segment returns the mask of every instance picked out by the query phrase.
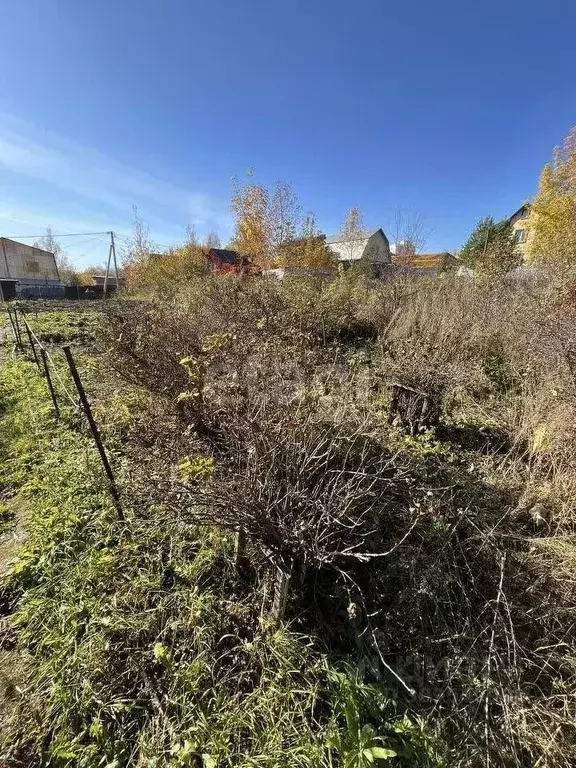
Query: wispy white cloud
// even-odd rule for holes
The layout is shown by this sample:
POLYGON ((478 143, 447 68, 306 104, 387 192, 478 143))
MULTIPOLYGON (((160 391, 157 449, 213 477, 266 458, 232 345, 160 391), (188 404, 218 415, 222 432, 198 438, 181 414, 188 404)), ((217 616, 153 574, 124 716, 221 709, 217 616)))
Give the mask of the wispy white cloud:
MULTIPOLYGON (((219 199, 196 190, 190 191, 125 165, 98 150, 81 144, 9 115, 0 115, 0 166, 13 174, 61 190, 67 197, 81 202, 89 214, 86 221, 98 219, 110 222, 108 227, 118 228, 118 224, 129 220, 131 206, 136 204, 150 221, 151 230, 170 231, 183 230, 187 223, 192 223, 201 231, 213 228, 229 231, 230 219, 226 204, 219 199)), ((8 205, 0 193, 1 217, 15 206, 8 205)), ((68 228, 65 223, 68 217, 62 212, 62 228, 68 228)), ((49 217, 50 226, 57 227, 53 215, 49 217)), ((26 215, 29 225, 33 211, 26 215)))
MULTIPOLYGON (((110 217, 75 205, 61 206, 68 209, 68 213, 63 213, 58 204, 48 203, 42 207, 13 197, 4 195, 0 191, 0 222, 2 226, 2 236, 16 236, 43 235, 48 225, 55 234, 77 232, 85 233, 107 232, 111 225, 110 217)), ((174 229, 171 225, 165 230, 156 226, 151 231, 152 238, 162 243, 172 243, 175 239, 174 229)), ((128 219, 123 219, 121 223, 114 221, 114 232, 121 236, 128 237, 132 234, 132 228, 128 219)), ((176 235, 176 240, 185 230, 181 226, 176 235)))
MULTIPOLYGON (((35 234, 42 235, 49 225, 54 233, 81 232, 94 232, 107 231, 109 220, 88 212, 84 215, 75 211, 67 216, 55 211, 53 205, 48 205, 40 208, 13 197, 4 196, 0 192, 0 222, 2 222, 2 235, 7 236, 26 236, 35 234)), ((114 227, 121 233, 129 232, 123 228, 114 227)))

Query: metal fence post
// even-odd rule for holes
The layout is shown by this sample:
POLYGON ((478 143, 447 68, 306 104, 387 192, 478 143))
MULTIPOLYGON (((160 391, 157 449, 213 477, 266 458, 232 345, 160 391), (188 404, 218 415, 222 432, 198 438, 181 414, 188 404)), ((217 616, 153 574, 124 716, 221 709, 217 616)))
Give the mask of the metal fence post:
POLYGON ((15 306, 13 310, 14 312, 14 319, 17 332, 18 339, 18 343, 20 350, 23 350, 22 338, 20 328, 18 317, 18 310, 16 306, 15 306))
POLYGON ((7 307, 7 312, 9 319, 14 339, 16 346, 20 348, 21 344, 17 332, 12 315, 10 307, 7 307))
POLYGON ((34 358, 39 371, 42 372, 41 366, 37 355, 31 330, 27 321, 24 315, 22 317, 31 347, 34 358))
POLYGON ((95 421, 83 386, 79 375, 69 346, 67 345, 62 348, 66 357, 83 409, 89 423, 93 438, 97 448, 105 471, 108 479, 110 492, 115 504, 119 519, 125 522, 125 517, 120 504, 119 496, 112 470, 110 465, 95 421))
POLYGON ((50 393, 54 408, 56 418, 58 419, 60 414, 56 398, 56 396, 48 366, 46 353, 43 347, 40 347, 41 356, 49 391, 50 393))

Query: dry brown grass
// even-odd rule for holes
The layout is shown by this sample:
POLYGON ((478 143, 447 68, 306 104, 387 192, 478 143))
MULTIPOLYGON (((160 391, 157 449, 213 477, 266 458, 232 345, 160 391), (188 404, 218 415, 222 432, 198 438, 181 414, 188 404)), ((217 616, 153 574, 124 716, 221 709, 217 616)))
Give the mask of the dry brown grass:
POLYGON ((576 764, 574 721, 576 640, 574 563, 576 399, 573 358, 576 341, 576 312, 570 295, 554 276, 538 284, 495 283, 450 279, 379 284, 347 275, 332 285, 215 279, 188 288, 177 307, 138 307, 111 319, 110 343, 118 369, 127 379, 145 385, 171 405, 174 452, 216 459, 214 473, 187 483, 175 474, 161 491, 181 517, 249 533, 256 569, 298 562, 310 577, 294 585, 293 610, 309 631, 320 633, 333 646, 359 654, 373 674, 409 698, 412 710, 429 718, 453 748, 450 765, 566 767, 576 764), (387 385, 394 380, 444 395, 446 406, 439 434, 410 438, 386 426, 387 385))

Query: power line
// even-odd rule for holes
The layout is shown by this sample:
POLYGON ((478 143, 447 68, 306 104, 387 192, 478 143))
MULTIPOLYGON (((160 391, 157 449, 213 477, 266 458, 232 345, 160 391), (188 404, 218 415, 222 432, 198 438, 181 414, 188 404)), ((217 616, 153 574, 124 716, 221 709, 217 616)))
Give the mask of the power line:
MULTIPOLYGON (((72 237, 83 236, 88 236, 109 235, 111 231, 106 231, 102 232, 78 233, 52 234, 52 238, 72 237)), ((47 236, 45 231, 44 234, 40 234, 21 236, 6 236, 6 239, 20 240, 25 239, 36 239, 41 238, 47 236)))
POLYGON ((68 251, 64 252, 69 263, 75 267, 85 267, 86 265, 82 263, 87 256, 91 256, 97 248, 104 247, 105 243, 104 238, 93 238, 86 241, 81 245, 82 251, 79 253, 72 254, 68 251))
POLYGON ((79 241, 75 240, 73 244, 68 244, 67 248, 72 248, 76 252, 81 249, 87 246, 90 246, 95 243, 102 243, 106 242, 105 236, 95 236, 84 239, 79 241))

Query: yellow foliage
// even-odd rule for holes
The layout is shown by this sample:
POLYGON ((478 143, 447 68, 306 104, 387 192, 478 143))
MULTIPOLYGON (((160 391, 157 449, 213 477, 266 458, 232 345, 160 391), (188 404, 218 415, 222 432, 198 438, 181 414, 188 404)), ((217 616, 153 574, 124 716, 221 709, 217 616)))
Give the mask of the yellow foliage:
POLYGON ((563 146, 555 150, 553 162, 544 168, 541 175, 538 192, 533 205, 529 225, 532 235, 530 242, 528 256, 530 261, 541 260, 569 263, 576 262, 576 127, 567 136, 563 146))
POLYGON ((278 251, 278 258, 279 266, 287 268, 322 269, 328 268, 334 266, 334 260, 328 247, 326 246, 323 238, 318 236, 309 236, 281 246, 278 251))
POLYGON ((225 332, 226 333, 220 333, 208 335, 203 339, 202 348, 202 353, 211 353, 215 351, 220 350, 228 346, 235 337, 233 334, 225 332))
POLYGON ((84 271, 77 274, 77 285, 83 287, 88 287, 93 285, 93 272, 84 271))
POLYGON ((196 456, 192 458, 187 457, 178 464, 178 468, 181 480, 185 483, 196 482, 210 479, 216 468, 216 463, 213 457, 205 456, 196 456))
POLYGON ((232 211, 236 219, 235 233, 229 246, 242 254, 250 256, 255 264, 260 267, 268 266, 269 252, 268 221, 269 197, 268 192, 263 186, 251 183, 240 185, 235 179, 231 205, 232 211))
POLYGON ((535 427, 533 432, 532 449, 532 453, 539 453, 544 452, 549 448, 551 441, 551 435, 549 427, 546 424, 542 423, 535 427))
POLYGON ((236 220, 234 236, 229 246, 249 257, 255 266, 264 269, 276 267, 319 268, 330 266, 330 253, 316 231, 313 218, 309 215, 302 221, 301 207, 289 183, 277 182, 269 189, 252 181, 242 184, 235 179, 231 207, 236 220))
POLYGON ((132 291, 159 292, 166 296, 175 291, 184 283, 191 280, 199 275, 206 274, 209 269, 206 248, 193 244, 187 244, 181 247, 171 249, 165 253, 159 254, 148 253, 139 260, 132 262, 125 267, 127 285, 132 291))
POLYGON ((205 383, 206 365, 204 361, 198 357, 188 356, 179 361, 180 365, 186 370, 191 384, 194 388, 192 392, 180 393, 178 400, 180 401, 192 396, 196 397, 202 392, 205 383))

